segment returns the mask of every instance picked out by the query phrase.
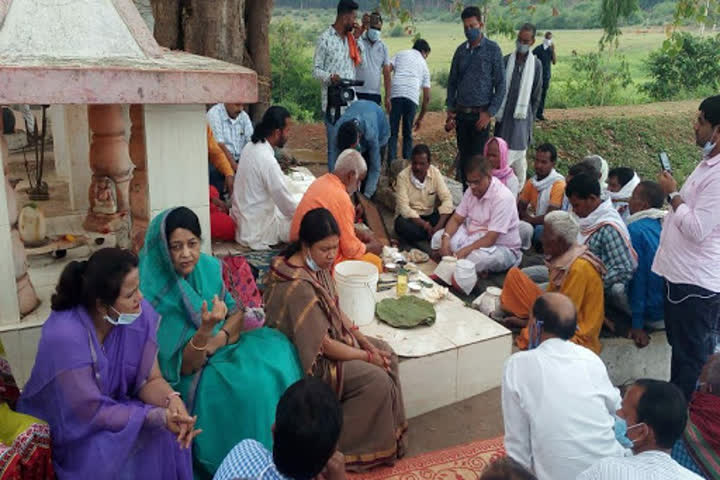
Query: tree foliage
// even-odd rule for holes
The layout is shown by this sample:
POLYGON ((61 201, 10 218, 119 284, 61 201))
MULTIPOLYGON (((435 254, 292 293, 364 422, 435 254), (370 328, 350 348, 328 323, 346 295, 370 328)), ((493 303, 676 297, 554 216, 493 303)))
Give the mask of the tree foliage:
POLYGON ((670 100, 689 92, 701 96, 720 90, 720 36, 704 38, 692 35, 686 32, 674 32, 670 42, 664 47, 651 53, 647 62, 652 80, 641 87, 645 91, 655 100, 670 100))
POLYGON ((573 105, 598 106, 616 104, 617 98, 626 88, 632 84, 632 80, 627 60, 621 55, 615 55, 611 57, 600 52, 593 52, 574 56, 571 62, 572 73, 564 85, 566 95, 569 103, 573 105))
POLYGON ((608 45, 613 45, 617 46, 621 32, 619 25, 620 19, 628 17, 639 8, 638 0, 602 0, 602 5, 600 13, 600 20, 604 33, 600 41, 601 49, 608 45))

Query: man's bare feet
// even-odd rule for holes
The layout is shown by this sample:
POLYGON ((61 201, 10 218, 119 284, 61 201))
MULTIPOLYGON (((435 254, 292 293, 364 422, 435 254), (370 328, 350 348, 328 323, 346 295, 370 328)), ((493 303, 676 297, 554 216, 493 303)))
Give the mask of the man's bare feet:
POLYGON ((503 323, 507 326, 517 328, 522 328, 526 327, 528 323, 528 319, 522 319, 518 317, 514 316, 508 316, 504 318, 503 323))
POLYGON ((604 324, 611 332, 615 333, 615 323, 607 317, 605 317, 604 320, 604 324))

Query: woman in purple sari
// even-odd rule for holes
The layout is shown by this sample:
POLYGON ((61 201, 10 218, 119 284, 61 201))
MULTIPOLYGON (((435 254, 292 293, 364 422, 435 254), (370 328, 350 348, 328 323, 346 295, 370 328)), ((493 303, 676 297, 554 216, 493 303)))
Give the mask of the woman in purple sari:
POLYGON ((70 262, 63 272, 52 299, 52 312, 43 327, 34 368, 18 404, 18 410, 45 420, 50 425, 54 466, 58 479, 96 478, 101 479, 130 479, 141 478, 191 480, 192 476, 190 445, 192 438, 200 432, 194 429, 195 418, 189 417, 183 401, 161 376, 157 361, 157 340, 158 316, 150 304, 143 300, 139 287, 138 259, 132 252, 115 248, 106 248, 96 252, 86 262, 70 262))

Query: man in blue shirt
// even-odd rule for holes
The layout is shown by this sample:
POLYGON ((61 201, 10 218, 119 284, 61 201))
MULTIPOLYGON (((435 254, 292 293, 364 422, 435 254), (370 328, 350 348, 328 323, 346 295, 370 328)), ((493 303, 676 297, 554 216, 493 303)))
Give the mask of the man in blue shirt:
POLYGON ((366 160, 368 170, 363 192, 367 198, 371 198, 376 191, 380 175, 381 165, 381 148, 387 145, 390 135, 389 123, 381 107, 372 101, 364 100, 357 100, 350 105, 334 126, 329 145, 328 171, 333 172, 337 157, 340 153, 338 142, 339 133, 343 124, 353 121, 358 131, 360 136, 358 149, 366 160))
POLYGON ((638 266, 628 286, 628 296, 632 314, 632 323, 629 335, 635 342, 638 347, 642 348, 648 345, 649 337, 644 327, 648 324, 662 323, 664 316, 664 280, 652 271, 651 267, 659 245, 663 219, 667 211, 661 210, 665 196, 659 184, 651 181, 643 181, 635 188, 629 201, 629 208, 631 215, 627 220, 632 245, 638 256, 638 266))
POLYGON ((483 33, 484 24, 479 8, 475 6, 469 6, 464 9, 461 16, 467 41, 457 48, 453 57, 448 82, 446 103, 447 107, 446 131, 456 130, 458 152, 457 177, 466 187, 465 164, 473 155, 481 154, 489 136, 489 128, 491 120, 499 110, 505 94, 505 73, 502 53, 498 44, 486 38, 483 33))

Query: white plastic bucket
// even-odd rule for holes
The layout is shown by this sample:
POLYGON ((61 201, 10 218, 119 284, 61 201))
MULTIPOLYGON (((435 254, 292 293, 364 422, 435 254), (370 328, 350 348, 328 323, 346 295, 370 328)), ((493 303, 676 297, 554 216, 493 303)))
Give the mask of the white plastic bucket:
POLYGON ((454 277, 455 282, 462 291, 467 295, 471 293, 475 286, 478 279, 475 264, 470 261, 465 259, 462 259, 457 261, 454 277))
POLYGON ((375 294, 379 277, 378 269, 372 264, 362 261, 345 261, 336 265, 334 276, 341 310, 358 326, 368 325, 373 322, 375 314, 376 298, 375 294))

